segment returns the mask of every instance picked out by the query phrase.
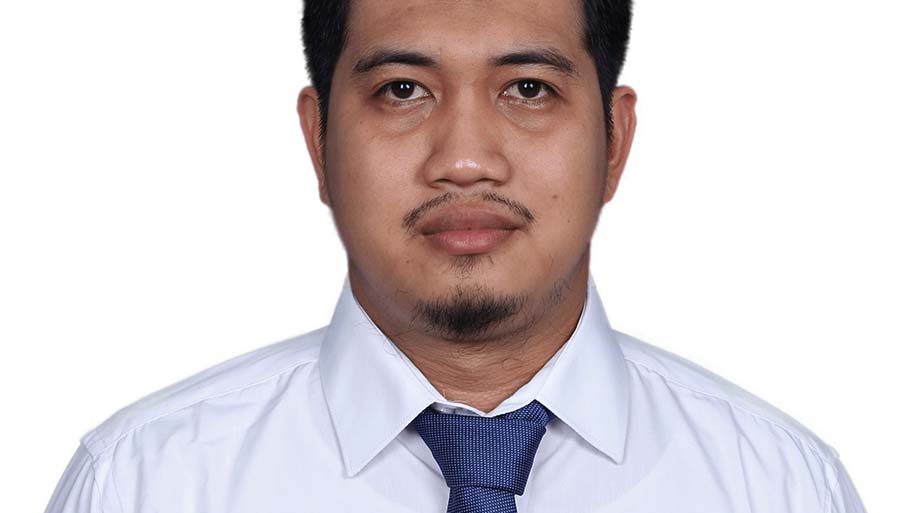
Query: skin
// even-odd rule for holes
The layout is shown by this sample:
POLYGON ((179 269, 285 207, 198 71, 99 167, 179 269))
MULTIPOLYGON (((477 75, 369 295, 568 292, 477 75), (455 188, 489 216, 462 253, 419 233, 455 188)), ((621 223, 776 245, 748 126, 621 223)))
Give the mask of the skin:
POLYGON ((614 196, 629 153, 636 125, 636 93, 628 87, 617 87, 612 95, 614 131, 608 142, 595 65, 582 43, 582 14, 576 2, 521 0, 482 1, 355 0, 349 19, 349 38, 333 77, 324 155, 320 139, 317 94, 311 86, 301 90, 297 110, 318 181, 321 200, 329 207, 348 255, 349 278, 354 295, 372 320, 414 363, 446 398, 489 412, 528 381, 572 335, 585 302, 591 240, 603 205, 614 196), (409 213, 445 195, 449 202, 424 210, 425 217, 451 204, 483 205, 516 219, 516 211, 482 196, 493 191, 534 215, 534 222, 523 224, 508 240, 487 254, 452 256, 432 246, 426 237, 402 225, 409 213), (418 312, 424 301, 453 305, 459 299, 521 298, 519 310, 469 337, 461 338, 435 330, 418 312), (488 57, 522 48, 546 46, 557 50, 575 64, 577 74, 567 75, 539 63, 490 67, 488 57), (439 63, 437 69, 394 62, 357 75, 353 65, 372 50, 383 46, 425 53, 439 63), (382 86, 395 80, 414 84, 404 100, 382 86), (524 81, 553 86, 554 94, 540 86, 535 97, 529 100, 520 90, 524 81))

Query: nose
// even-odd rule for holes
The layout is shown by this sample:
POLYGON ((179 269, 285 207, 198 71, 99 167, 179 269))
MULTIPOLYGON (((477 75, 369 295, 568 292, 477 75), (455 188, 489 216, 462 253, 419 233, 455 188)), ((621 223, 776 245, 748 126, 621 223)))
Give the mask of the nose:
POLYGON ((431 136, 431 152, 423 168, 424 179, 428 185, 449 192, 477 187, 485 189, 506 183, 510 179, 512 171, 504 152, 504 133, 499 127, 499 117, 495 107, 482 98, 468 94, 447 105, 441 105, 431 136))

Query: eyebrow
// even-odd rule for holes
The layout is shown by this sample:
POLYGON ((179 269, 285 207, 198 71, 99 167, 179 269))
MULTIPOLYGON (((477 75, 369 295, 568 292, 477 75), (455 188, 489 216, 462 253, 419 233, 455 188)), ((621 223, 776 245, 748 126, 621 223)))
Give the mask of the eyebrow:
MULTIPOLYGON (((578 77, 579 73, 573 61, 556 48, 550 47, 534 47, 509 52, 488 58, 488 66, 492 68, 507 66, 530 65, 536 65, 545 66, 570 77, 578 77)), ((436 69, 441 67, 440 63, 431 56, 420 52, 410 50, 391 48, 381 48, 371 52, 357 61, 352 70, 354 75, 363 75, 379 67, 392 64, 399 64, 436 69)))

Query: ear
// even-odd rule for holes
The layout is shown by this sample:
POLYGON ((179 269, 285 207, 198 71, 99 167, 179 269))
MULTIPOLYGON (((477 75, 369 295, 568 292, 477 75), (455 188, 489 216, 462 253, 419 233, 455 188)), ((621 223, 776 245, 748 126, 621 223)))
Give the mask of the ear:
POLYGON ((619 86, 614 89, 612 96, 612 107, 613 129, 611 140, 609 144, 609 151, 608 172, 603 204, 611 200, 617 188, 629 155, 635 133, 637 121, 635 109, 637 98, 636 92, 632 88, 625 86, 619 86))
POLYGON ((297 110, 302 131, 306 141, 312 164, 317 176, 320 198, 323 203, 330 207, 330 201, 327 189, 324 162, 323 147, 320 135, 320 122, 319 99, 314 86, 308 86, 301 90, 298 97, 297 110))

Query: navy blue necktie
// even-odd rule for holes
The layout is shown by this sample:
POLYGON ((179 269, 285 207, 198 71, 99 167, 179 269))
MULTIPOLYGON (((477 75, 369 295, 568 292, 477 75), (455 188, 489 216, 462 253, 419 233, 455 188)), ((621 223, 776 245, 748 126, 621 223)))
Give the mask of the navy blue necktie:
POLYGON ((447 513, 516 513, 515 496, 523 494, 536 451, 553 414, 536 400, 519 409, 496 417, 482 417, 440 413, 428 406, 414 421, 417 431, 431 450, 450 489, 447 513))

